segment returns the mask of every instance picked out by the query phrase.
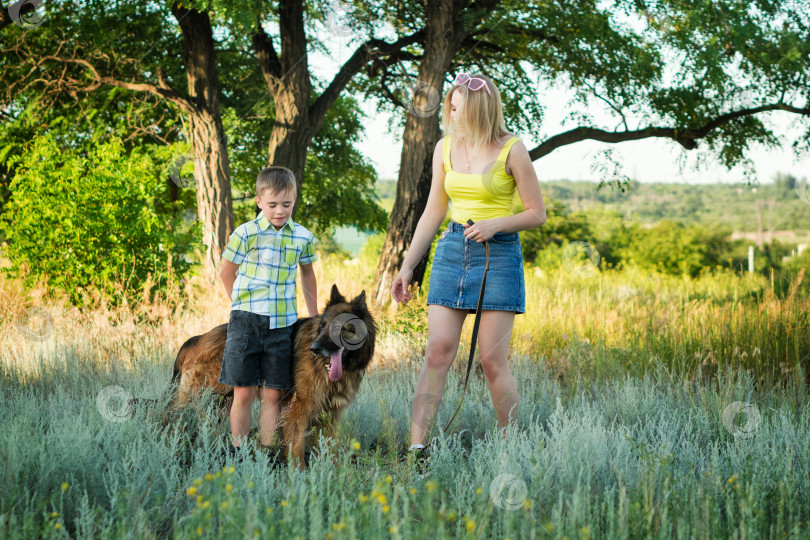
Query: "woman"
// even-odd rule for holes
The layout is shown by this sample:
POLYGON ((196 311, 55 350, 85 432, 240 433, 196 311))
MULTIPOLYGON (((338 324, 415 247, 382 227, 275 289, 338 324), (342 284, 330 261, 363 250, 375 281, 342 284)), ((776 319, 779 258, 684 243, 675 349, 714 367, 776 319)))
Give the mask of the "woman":
POLYGON ((433 180, 426 207, 418 223, 410 248, 392 285, 392 296, 398 303, 409 300, 408 286, 412 278, 412 270, 429 247, 447 213, 448 202, 452 201, 451 222, 438 243, 432 266, 428 297, 428 338, 423 366, 416 385, 411 425, 411 450, 424 448, 425 433, 436 413, 449 369, 457 353, 463 323, 467 314, 476 309, 486 257, 483 241, 489 241, 490 262, 478 336, 480 358, 500 428, 515 422, 518 410, 517 386, 507 363, 510 340, 515 314, 525 312, 525 296, 521 249, 517 232, 542 225, 547 217, 537 177, 525 145, 506 131, 499 90, 487 76, 461 73, 454 81, 443 103, 443 127, 446 137, 438 141, 433 155, 433 180), (516 188, 525 210, 514 215, 510 206, 516 188))

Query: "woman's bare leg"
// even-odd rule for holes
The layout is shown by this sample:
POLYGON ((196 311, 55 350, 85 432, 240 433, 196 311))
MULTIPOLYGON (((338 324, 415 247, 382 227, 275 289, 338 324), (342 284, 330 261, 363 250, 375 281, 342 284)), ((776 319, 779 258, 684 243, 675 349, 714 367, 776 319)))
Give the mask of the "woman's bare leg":
POLYGON ((410 432, 411 444, 424 444, 425 434, 429 431, 440 402, 448 371, 454 360, 458 349, 461 331, 467 312, 466 310, 458 310, 438 305, 428 305, 428 338, 425 354, 425 359, 415 389, 410 432))
POLYGON ((516 383, 508 365, 508 356, 515 312, 507 311, 486 310, 482 312, 478 340, 480 358, 497 418, 499 427, 503 428, 516 422, 518 413, 518 393, 516 383))

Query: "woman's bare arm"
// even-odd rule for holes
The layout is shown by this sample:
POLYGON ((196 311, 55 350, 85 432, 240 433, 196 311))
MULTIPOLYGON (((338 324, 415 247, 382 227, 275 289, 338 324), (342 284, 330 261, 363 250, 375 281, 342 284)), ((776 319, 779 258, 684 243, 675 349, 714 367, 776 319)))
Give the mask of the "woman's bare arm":
POLYGON ((445 173, 443 163, 443 138, 435 146, 433 158, 433 175, 431 188, 425 209, 418 223, 410 246, 401 267, 411 270, 415 267, 430 246, 442 222, 446 216, 449 199, 444 187, 445 173))

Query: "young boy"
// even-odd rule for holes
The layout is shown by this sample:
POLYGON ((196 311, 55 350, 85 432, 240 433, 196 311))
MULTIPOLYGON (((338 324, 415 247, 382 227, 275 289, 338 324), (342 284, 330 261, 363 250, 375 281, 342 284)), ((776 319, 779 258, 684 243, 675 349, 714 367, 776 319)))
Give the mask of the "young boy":
POLYGON ((241 446, 249 432, 251 421, 251 406, 259 390, 261 406, 259 420, 260 444, 265 447, 272 445, 279 411, 279 401, 286 389, 292 389, 292 325, 297 320, 296 297, 296 268, 300 265, 302 286, 306 305, 310 316, 317 316, 317 300, 316 279, 312 263, 318 258, 314 249, 314 236, 310 231, 290 219, 296 197, 296 181, 290 169, 275 166, 263 169, 258 175, 256 185, 256 201, 262 212, 258 218, 241 225, 234 230, 223 254, 221 278, 232 305, 219 383, 234 386, 234 397, 230 415, 233 453, 241 446))

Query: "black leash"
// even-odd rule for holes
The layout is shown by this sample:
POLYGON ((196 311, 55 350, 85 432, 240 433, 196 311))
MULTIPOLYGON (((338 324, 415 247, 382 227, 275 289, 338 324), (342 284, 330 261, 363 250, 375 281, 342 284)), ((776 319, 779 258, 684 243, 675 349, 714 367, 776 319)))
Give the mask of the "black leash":
MULTIPOLYGON (((483 242, 486 254, 486 263, 483 275, 476 309, 470 349, 470 354, 468 360, 464 385, 461 398, 459 403, 451 418, 443 429, 442 433, 446 432, 452 422, 460 409, 464 399, 468 385, 471 370, 473 362, 481 316, 482 306, 490 257, 489 250, 488 241, 483 242)), ((466 221, 470 225, 475 224, 470 218, 466 221)))
MULTIPOLYGON (((485 289, 487 272, 489 267, 490 257, 488 241, 483 242, 486 254, 486 263, 483 275, 476 309, 469 356, 467 366, 464 384, 460 401, 452 416, 441 432, 445 433, 461 408, 467 389, 475 351, 481 316, 482 306, 485 289)), ((432 439, 422 448, 426 450, 432 442, 432 439)), ((474 222, 468 218, 467 223, 472 226, 474 222)), ((401 460, 400 461, 406 460, 407 456, 401 460)))

